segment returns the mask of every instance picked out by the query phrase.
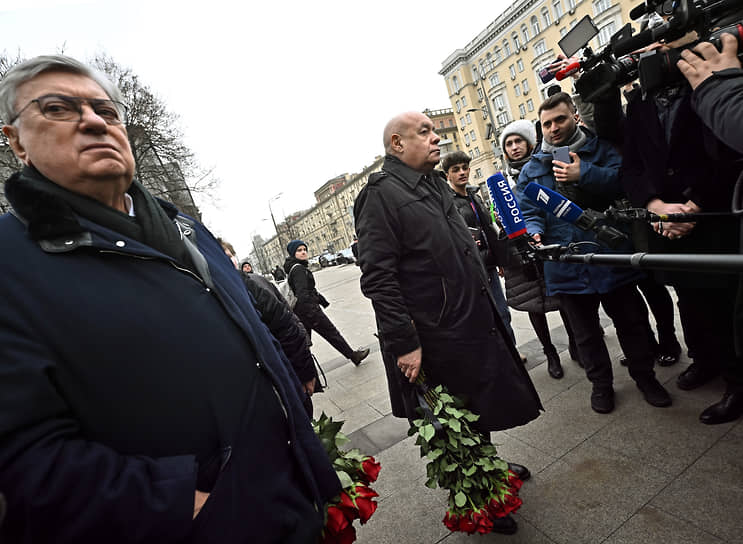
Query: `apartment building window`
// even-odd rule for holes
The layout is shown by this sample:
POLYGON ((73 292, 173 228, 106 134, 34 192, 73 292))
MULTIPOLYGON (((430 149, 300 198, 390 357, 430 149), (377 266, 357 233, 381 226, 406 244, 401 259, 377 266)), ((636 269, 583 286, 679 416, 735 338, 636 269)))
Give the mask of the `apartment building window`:
POLYGON ((530 89, 528 84, 528 80, 527 79, 523 79, 525 80, 522 80, 522 87, 524 94, 528 93, 530 89))
POLYGON ((551 18, 549 12, 547 8, 543 8, 541 11, 543 22, 546 29, 551 23, 551 18))
POLYGON ((460 117, 460 125, 463 129, 466 126, 464 117, 460 117))
POLYGON ((441 120, 439 122, 439 128, 444 129, 445 127, 444 122, 445 121, 441 120))
POLYGON ((515 79, 516 77, 516 70, 514 65, 513 64, 509 66, 509 70, 511 78, 511 79, 515 79))
POLYGON ((530 20, 533 35, 536 36, 540 33, 540 27, 538 19, 536 16, 532 16, 530 20))
POLYGON ((502 95, 499 94, 494 97, 493 102, 494 106, 499 109, 504 109, 505 105, 502 95))
POLYGON ((472 121, 471 122, 471 117, 470 113, 467 113, 465 117, 466 117, 467 125, 471 125, 472 121))
POLYGON ((516 97, 522 96, 521 95, 521 88, 518 84, 514 86, 514 93, 516 97))
POLYGON ((524 105, 525 104, 519 104, 518 109, 519 107, 519 111, 521 118, 524 118, 526 115, 526 109, 524 105))
POLYGON ((519 72, 523 72, 524 70, 524 64, 522 59, 518 59, 517 62, 517 67, 519 72))
POLYGON ((497 122, 500 126, 508 124, 509 120, 509 115, 505 112, 498 114, 496 117, 497 122))
POLYGON ((486 65, 484 60, 480 60, 479 63, 480 72, 481 76, 484 76, 486 74, 487 70, 486 65))
POLYGON ((556 19, 560 19, 563 15, 563 11, 562 7, 561 0, 555 0, 553 3, 553 7, 556 19))
POLYGON ((489 79, 491 87, 493 87, 500 83, 500 81, 498 73, 497 72, 492 75, 491 75, 489 79))
POLYGON ((469 135, 465 133, 464 136, 466 146, 469 146, 470 144, 470 140, 469 135))
POLYGON ((456 109, 457 113, 461 112, 461 104, 460 100, 456 100, 456 109))
POLYGON ((478 167, 475 171, 475 178, 481 178, 483 174, 482 175, 482 170, 479 168, 478 167))
POLYGON ((611 0, 594 0, 593 7, 594 15, 597 15, 608 9, 611 5, 611 0))
POLYGON ((469 151, 468 153, 471 159, 474 159, 474 156, 473 151, 469 151))
POLYGON ((475 147, 473 151, 474 153, 474 157, 477 158, 480 156, 480 152, 479 147, 475 147))
POLYGON ((494 65, 491 53, 487 53, 486 58, 487 70, 490 71, 494 69, 494 65))
POLYGON ((517 34, 515 32, 512 36, 512 40, 514 45, 514 50, 517 51, 519 50, 521 46, 519 38, 517 34))
POLYGON ((612 21, 605 25, 599 30, 598 39, 599 45, 602 47, 608 43, 611 37, 615 32, 615 23, 612 21))
POLYGON ((521 27, 521 32, 522 38, 524 43, 528 43, 529 39, 530 39, 527 26, 524 23, 521 27))
POLYGON ((471 68, 472 72, 473 78, 475 81, 479 79, 479 74, 478 69, 476 64, 473 64, 471 68))
POLYGON ((505 57, 506 57, 510 56, 511 52, 511 50, 509 42, 506 40, 504 40, 503 43, 503 48, 505 57))
POLYGON ((455 126, 454 121, 454 119, 450 118, 449 121, 449 127, 453 127, 455 126))
POLYGON ((527 110, 530 112, 534 111, 534 104, 532 99, 530 99, 526 101, 527 110))
POLYGON ((476 135, 474 130, 471 130, 470 133, 470 138, 472 142, 476 141, 476 135))
POLYGON ((575 0, 567 0, 567 3, 569 10, 574 10, 576 7, 577 1, 575 0))
POLYGON ((546 44, 544 39, 543 39, 539 41, 534 45, 534 55, 537 56, 545 53, 547 49, 546 48, 546 44))
POLYGON ((484 94, 482 88, 483 87, 478 87, 477 91, 479 99, 479 100, 483 100, 484 98, 484 94))
POLYGON ((463 107, 467 107, 467 101, 466 97, 463 96, 461 99, 462 101, 462 105, 463 107))
POLYGON ((494 50, 495 55, 496 63, 500 63, 502 59, 502 55, 501 50, 500 48, 496 46, 494 50))
POLYGON ((455 92, 457 92, 461 89, 459 81, 457 77, 458 76, 453 76, 452 79, 452 85, 454 89, 455 92))

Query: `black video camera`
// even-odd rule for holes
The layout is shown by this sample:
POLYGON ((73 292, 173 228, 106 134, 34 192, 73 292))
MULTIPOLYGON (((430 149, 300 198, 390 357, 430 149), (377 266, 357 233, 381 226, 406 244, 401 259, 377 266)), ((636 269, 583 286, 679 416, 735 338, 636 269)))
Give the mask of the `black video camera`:
POLYGON ((721 50, 720 36, 724 33, 732 34, 738 41, 739 58, 743 59, 743 3, 739 0, 646 0, 646 2, 632 9, 629 16, 634 20, 646 14, 656 13, 665 18, 663 23, 635 34, 629 22, 611 37, 607 46, 596 55, 587 45, 599 32, 588 14, 560 40, 559 45, 568 58, 583 48, 583 57, 580 63, 581 76, 575 83, 576 90, 584 101, 596 102, 612 89, 630 83, 639 77, 641 90, 647 95, 684 80, 676 65, 682 50, 693 47, 701 41, 709 41, 721 50), (672 42, 692 31, 696 31, 699 40, 676 49, 657 49, 640 54, 635 51, 661 40, 672 42))

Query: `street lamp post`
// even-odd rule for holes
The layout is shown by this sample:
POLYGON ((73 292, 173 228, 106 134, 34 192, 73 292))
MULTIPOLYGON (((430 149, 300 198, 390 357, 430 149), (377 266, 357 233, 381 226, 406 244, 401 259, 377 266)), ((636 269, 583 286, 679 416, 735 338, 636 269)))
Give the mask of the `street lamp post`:
POLYGON ((491 109, 490 101, 487 93, 485 90, 485 76, 481 74, 480 79, 481 88, 483 93, 483 98, 485 102, 485 106, 480 108, 471 108, 465 111, 472 112, 480 112, 485 114, 489 120, 491 128, 491 151, 493 154, 493 166, 496 166, 496 126, 495 124, 496 120, 491 109))
POLYGON ((272 201, 276 200, 282 196, 283 192, 276 195, 268 200, 269 211, 276 233, 279 243, 280 248, 283 248, 284 246, 279 230, 275 221, 274 215, 272 211, 271 204, 272 201))

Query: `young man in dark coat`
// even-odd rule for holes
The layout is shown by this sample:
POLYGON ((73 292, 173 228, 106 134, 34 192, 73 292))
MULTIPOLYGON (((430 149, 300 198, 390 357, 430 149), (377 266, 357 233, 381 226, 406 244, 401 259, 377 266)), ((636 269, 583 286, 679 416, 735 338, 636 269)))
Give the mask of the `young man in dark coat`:
MULTIPOLYGON (((659 407, 670 406, 671 398, 654 375, 653 334, 649 324, 647 308, 635 286, 640 275, 629 269, 570 263, 545 262, 544 272, 548 295, 559 295, 561 306, 567 315, 573 330, 579 357, 593 386, 590 400, 592 409, 599 413, 610 413, 614 408, 613 371, 600 324, 598 310, 600 304, 614 323, 622 349, 628 360, 629 373, 649 404, 659 407)), ((523 192, 528 183, 535 182, 564 194, 583 207, 603 209, 621 194, 619 179, 620 156, 611 145, 578 126, 575 107, 569 95, 560 92, 541 103, 539 113, 544 138, 540 148, 520 172, 517 193, 528 231, 535 239, 545 244, 581 242, 596 242, 595 234, 580 230, 573 225, 539 209, 523 192), (570 164, 553 159, 552 150, 563 145, 569 148, 570 164)))
MULTIPOLYGON (((541 406, 537 393, 497 312, 477 246, 455 205, 442 173, 433 169, 440 159, 439 141, 430 119, 421 113, 409 112, 397 116, 388 123, 384 131, 385 160, 381 172, 372 174, 366 187, 359 194, 353 207, 360 248, 361 288, 374 307, 394 416, 417 419, 413 383, 423 369, 427 382, 444 384, 453 394, 466 398, 468 408, 479 415, 478 428, 484 432, 506 429, 525 424, 538 416, 541 406)), ((504 532, 515 531, 515 521, 501 528, 504 532)))
POLYGON ((338 493, 341 485, 303 409, 301 387, 282 352, 260 319, 238 272, 209 231, 167 203, 155 199, 133 178, 134 162, 125 127, 126 110, 119 91, 104 76, 67 56, 36 57, 9 70, 0 84, 0 118, 6 121, 3 131, 24 167, 4 184, 13 212, 0 217, 0 362, 0 486, 8 501, 8 515, 0 530, 0 541, 46 543, 176 543, 315 542, 320 535, 326 500, 338 493), (39 272, 54 268, 51 276, 39 272))

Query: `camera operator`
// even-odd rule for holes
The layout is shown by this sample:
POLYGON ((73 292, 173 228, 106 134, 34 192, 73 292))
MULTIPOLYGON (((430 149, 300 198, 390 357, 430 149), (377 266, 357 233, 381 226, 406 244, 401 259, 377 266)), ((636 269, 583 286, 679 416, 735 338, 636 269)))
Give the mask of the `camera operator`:
MULTIPOLYGON (((657 214, 729 211, 732 193, 740 168, 736 161, 740 156, 717 138, 692 110, 692 89, 683 80, 676 84, 669 84, 645 96, 638 90, 629 94, 624 130, 622 183, 633 205, 643 207, 657 214)), ((685 340, 693 362, 677 379, 677 386, 685 391, 697 388, 723 373, 728 387, 723 399, 704 410, 700 416, 702 423, 715 424, 735 420, 743 413, 743 361, 735 356, 733 336, 733 300, 729 294, 736 284, 736 276, 685 272, 656 272, 657 279, 675 287, 685 340)), ((636 248, 654 253, 735 253, 738 245, 738 226, 736 220, 731 217, 696 222, 676 223, 659 222, 645 228, 635 239, 636 248)), ((649 47, 680 47, 683 39, 666 45, 656 44, 649 47)))
POLYGON ((678 61, 677 66, 688 81, 694 91, 692 95, 692 106, 707 127, 711 129, 718 138, 737 151, 743 152, 743 87, 743 70, 737 55, 738 46, 735 37, 725 33, 721 37, 723 47, 721 53, 709 42, 702 42, 691 50, 681 51, 682 60, 678 61))

